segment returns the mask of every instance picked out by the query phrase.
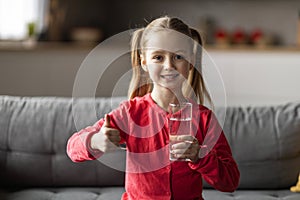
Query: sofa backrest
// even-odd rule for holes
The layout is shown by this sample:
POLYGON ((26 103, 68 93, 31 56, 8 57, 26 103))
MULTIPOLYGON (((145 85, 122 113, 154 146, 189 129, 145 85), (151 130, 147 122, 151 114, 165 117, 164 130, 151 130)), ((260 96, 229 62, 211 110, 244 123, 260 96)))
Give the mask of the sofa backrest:
MULTIPOLYGON (((229 142, 234 156, 238 164, 241 175, 239 188, 248 189, 271 189, 288 188, 297 182, 298 173, 300 172, 300 102, 294 102, 281 105, 268 106, 228 107, 226 110, 226 117, 224 125, 224 131, 229 142)), ((216 111, 219 116, 225 115, 224 109, 221 109, 216 111)))
MULTIPOLYGON (((103 98, 96 99, 96 101, 89 99, 78 99, 73 102, 71 98, 39 97, 22 97, 0 96, 0 184, 4 186, 101 186, 124 185, 124 174, 121 169, 112 169, 102 162, 96 161, 91 161, 80 163, 73 163, 66 154, 66 146, 68 138, 79 129, 95 123, 96 117, 100 118, 114 107, 118 106, 121 100, 120 98, 109 99, 103 98), (73 117, 72 111, 76 110, 76 115, 73 117), (98 116, 91 114, 96 112, 98 116)), ((122 152, 109 158, 118 161, 120 168, 125 168, 125 153, 122 152)))
MULTIPOLYGON (((80 163, 74 163, 66 156, 66 144, 69 137, 78 130, 92 124, 118 105, 124 98, 99 98, 95 100, 82 98, 73 101, 69 98, 39 97, 22 97, 0 96, 0 185, 5 186, 114 186, 124 185, 125 152, 121 152, 104 157, 99 161, 91 161, 80 163), (110 167, 110 163, 117 163, 114 169, 110 167)), ((225 115, 224 131, 231 146, 234 157, 238 164, 241 173, 240 188, 247 189, 270 189, 287 188, 296 183, 300 167, 300 102, 276 106, 262 107, 228 107, 225 113, 224 109, 216 109, 216 114, 221 117, 225 115)))

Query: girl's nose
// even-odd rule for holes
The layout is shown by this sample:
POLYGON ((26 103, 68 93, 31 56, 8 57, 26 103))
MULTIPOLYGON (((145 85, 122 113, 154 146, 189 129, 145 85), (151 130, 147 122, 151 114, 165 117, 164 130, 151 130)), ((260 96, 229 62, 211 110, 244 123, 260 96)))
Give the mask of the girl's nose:
POLYGON ((164 69, 168 70, 176 68, 175 67, 175 66, 173 62, 172 57, 168 56, 165 58, 163 65, 164 67, 164 69))

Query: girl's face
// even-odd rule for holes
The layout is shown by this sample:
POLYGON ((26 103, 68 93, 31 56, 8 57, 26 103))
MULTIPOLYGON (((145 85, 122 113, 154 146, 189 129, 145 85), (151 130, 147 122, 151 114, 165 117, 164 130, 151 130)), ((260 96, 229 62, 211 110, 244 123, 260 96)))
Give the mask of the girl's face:
POLYGON ((188 37, 174 31, 158 31, 148 36, 141 60, 143 69, 148 72, 151 79, 153 82, 155 88, 157 86, 167 88, 173 90, 181 90, 183 82, 188 78, 189 72, 192 67, 192 49, 191 44, 188 37))

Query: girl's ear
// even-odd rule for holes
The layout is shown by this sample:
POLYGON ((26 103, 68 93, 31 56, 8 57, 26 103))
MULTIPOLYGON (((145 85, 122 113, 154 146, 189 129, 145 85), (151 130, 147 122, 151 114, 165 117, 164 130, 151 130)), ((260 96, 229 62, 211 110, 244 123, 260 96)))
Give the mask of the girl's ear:
POLYGON ((148 72, 148 70, 146 64, 146 60, 145 60, 143 55, 140 56, 141 64, 141 65, 144 71, 147 72, 148 72))

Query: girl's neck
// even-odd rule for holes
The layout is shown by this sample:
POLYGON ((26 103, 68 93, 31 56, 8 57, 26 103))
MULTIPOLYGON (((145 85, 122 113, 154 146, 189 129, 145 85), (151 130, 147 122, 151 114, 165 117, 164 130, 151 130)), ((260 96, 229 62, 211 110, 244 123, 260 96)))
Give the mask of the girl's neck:
POLYGON ((162 92, 162 90, 156 90, 154 86, 152 93, 151 91, 151 96, 152 98, 156 103, 158 105, 162 108, 167 111, 168 110, 168 106, 170 103, 174 103, 176 104, 180 102, 185 102, 187 101, 182 92, 183 91, 178 91, 175 93, 172 91, 166 88, 164 88, 162 92))

